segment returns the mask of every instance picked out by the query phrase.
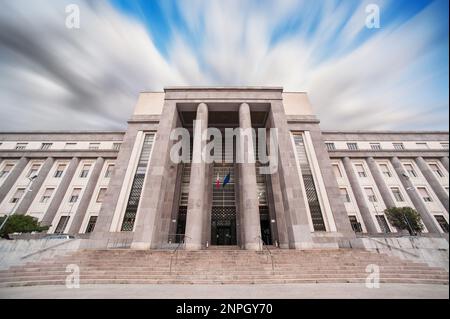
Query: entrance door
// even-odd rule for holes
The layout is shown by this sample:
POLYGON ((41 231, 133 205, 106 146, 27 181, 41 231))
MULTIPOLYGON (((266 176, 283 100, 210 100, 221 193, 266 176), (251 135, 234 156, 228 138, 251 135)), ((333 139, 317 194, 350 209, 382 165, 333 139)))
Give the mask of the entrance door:
POLYGON ((218 226, 216 230, 216 234, 217 240, 216 245, 231 245, 232 240, 232 236, 231 227, 227 226, 218 226))

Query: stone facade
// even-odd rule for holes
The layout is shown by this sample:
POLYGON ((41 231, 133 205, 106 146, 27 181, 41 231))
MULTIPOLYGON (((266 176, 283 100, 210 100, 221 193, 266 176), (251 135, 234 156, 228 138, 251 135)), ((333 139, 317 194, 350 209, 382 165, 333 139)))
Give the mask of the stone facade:
MULTIPOLYGON (((0 133, 0 214, 28 214, 51 226, 49 232, 71 233, 87 239, 87 248, 130 247, 134 249, 158 249, 176 246, 183 242, 186 249, 205 249, 212 245, 229 245, 252 250, 262 249, 263 244, 295 249, 350 247, 358 236, 375 236, 387 238, 401 235, 385 218, 383 210, 390 207, 412 206, 419 212, 426 229, 422 236, 448 238, 448 132, 412 132, 322 131, 304 92, 285 92, 278 87, 182 88, 173 87, 161 92, 142 92, 125 132, 26 132, 0 133), (268 174, 260 174, 261 161, 249 162, 228 161, 180 163, 172 161, 171 153, 178 140, 173 137, 173 129, 183 128, 191 134, 194 158, 208 142, 201 136, 207 128, 215 128, 223 134, 226 129, 249 128, 264 130, 276 129, 277 148, 270 154, 276 158, 277 168, 268 174), (193 125, 195 119, 203 123, 203 130, 197 131, 193 125), (222 185, 227 174, 233 177, 229 185, 222 185), (220 186, 214 185, 218 176, 220 186)), ((240 136, 247 143, 240 155, 247 159, 255 155, 248 150, 257 150, 257 141, 240 136)), ((223 159, 229 155, 229 149, 223 148, 223 159)))

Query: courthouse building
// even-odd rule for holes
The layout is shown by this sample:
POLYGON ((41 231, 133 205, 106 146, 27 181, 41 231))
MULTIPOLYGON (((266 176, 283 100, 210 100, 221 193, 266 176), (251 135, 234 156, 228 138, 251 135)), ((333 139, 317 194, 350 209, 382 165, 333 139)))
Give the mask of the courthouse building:
MULTIPOLYGON (((0 214, 25 214, 38 218, 42 224, 50 226, 48 233, 66 233, 85 238, 91 247, 102 248, 130 247, 134 249, 162 249, 184 241, 187 249, 203 249, 221 245, 260 250, 262 244, 294 249, 347 246, 357 236, 398 236, 400 232, 389 223, 384 214, 386 208, 408 206, 415 208, 420 215, 425 228, 422 236, 448 238, 449 180, 449 132, 428 131, 322 131, 306 94, 301 92, 285 92, 278 87, 188 88, 170 87, 161 92, 142 92, 125 132, 0 132, 0 214), (196 118, 223 132, 228 128, 277 129, 278 148, 274 151, 278 168, 269 174, 262 174, 260 168, 265 165, 259 161, 239 163, 232 148, 224 146, 221 159, 212 163, 174 162, 171 158, 172 146, 178 142, 170 137, 174 128, 184 128, 190 131, 193 156, 204 143, 192 126, 196 118)), ((256 139, 253 146, 258 154, 256 139)))

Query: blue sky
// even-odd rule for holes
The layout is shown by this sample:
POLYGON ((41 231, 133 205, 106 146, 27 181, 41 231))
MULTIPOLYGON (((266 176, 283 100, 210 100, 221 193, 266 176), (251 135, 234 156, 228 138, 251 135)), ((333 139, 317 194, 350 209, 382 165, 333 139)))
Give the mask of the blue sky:
POLYGON ((133 1, 113 0, 106 2, 83 0, 27 1, 8 1, 0 15, 0 109, 5 116, 0 119, 0 128, 4 130, 25 129, 124 129, 140 90, 160 90, 167 85, 281 85, 288 91, 307 91, 324 129, 448 130, 449 61, 448 56, 448 0, 373 0, 369 1, 349 0, 219 0, 137 0, 133 1), (65 6, 70 3, 79 4, 81 25, 77 31, 64 28, 65 6), (367 4, 377 4, 380 9, 380 29, 370 29, 365 26, 367 4))

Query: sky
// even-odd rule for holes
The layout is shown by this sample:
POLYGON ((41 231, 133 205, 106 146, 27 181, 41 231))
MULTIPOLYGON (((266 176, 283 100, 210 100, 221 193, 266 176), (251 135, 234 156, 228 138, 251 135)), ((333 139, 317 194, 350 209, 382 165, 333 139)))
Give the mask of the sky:
POLYGON ((81 1, 69 0, 3 0, 0 12, 0 131, 25 130, 125 130, 140 91, 160 91, 166 86, 283 86, 285 91, 307 91, 315 113, 321 121, 322 130, 448 130, 449 94, 449 35, 448 0, 339 0, 159 0, 126 1, 122 0, 81 1), (367 28, 368 4, 376 4, 380 10, 380 28, 367 28), (79 7, 80 28, 68 28, 66 8, 71 3, 79 7))

